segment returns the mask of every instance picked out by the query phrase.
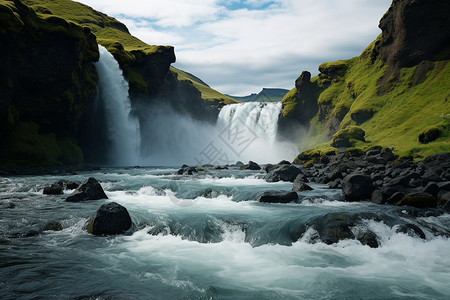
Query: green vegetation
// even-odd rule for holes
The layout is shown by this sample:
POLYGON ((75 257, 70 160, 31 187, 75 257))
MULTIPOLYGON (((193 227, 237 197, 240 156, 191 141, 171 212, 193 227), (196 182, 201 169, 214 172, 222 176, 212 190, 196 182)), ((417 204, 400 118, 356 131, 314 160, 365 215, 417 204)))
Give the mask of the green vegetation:
POLYGON ((298 104, 296 100, 296 96, 297 92, 298 92, 296 87, 295 87, 292 89, 283 97, 282 102, 283 106, 282 115, 285 117, 290 116, 295 110, 298 104))
POLYGON ((201 96, 204 100, 209 101, 216 101, 223 104, 228 104, 237 103, 240 102, 215 90, 206 85, 203 81, 191 74, 171 66, 171 71, 177 74, 178 80, 185 80, 189 81, 193 84, 195 88, 201 92, 201 96))
MULTIPOLYGON (((374 59, 373 53, 376 40, 360 56, 353 59, 322 64, 319 68, 321 73, 311 80, 323 89, 318 99, 323 120, 327 120, 334 117, 341 120, 340 129, 333 137, 332 141, 318 147, 334 145, 341 139, 349 142, 346 146, 369 147, 375 145, 380 145, 386 147, 394 147, 398 154, 413 154, 417 157, 424 156, 437 152, 450 151, 450 91, 448 83, 450 82, 450 65, 448 60, 426 62, 431 66, 425 76, 419 74, 417 70, 418 66, 401 69, 397 72, 393 72, 384 65, 379 58, 374 59), (419 141, 419 135, 424 136, 426 133, 436 139, 425 144, 419 141), (363 139, 352 136, 356 128, 365 134, 363 139)), ((310 123, 310 132, 300 145, 304 149, 314 147, 327 140, 325 124, 315 116, 310 123)), ((287 110, 296 105, 295 98, 295 88, 283 98, 287 110)), ((283 110, 284 115, 289 114, 283 110)))
POLYGON ((289 90, 282 89, 276 88, 263 88, 263 90, 257 94, 255 93, 252 94, 247 96, 229 96, 232 97, 232 98, 242 102, 280 102, 289 91, 289 90))
POLYGON ((18 122, 7 139, 6 143, 8 146, 4 151, 3 155, 9 158, 9 161, 3 161, 1 167, 8 167, 16 164, 30 166, 52 166, 64 164, 75 164, 83 162, 83 155, 81 149, 68 138, 57 138, 53 133, 43 134, 39 134, 39 127, 36 123, 30 122, 18 122))

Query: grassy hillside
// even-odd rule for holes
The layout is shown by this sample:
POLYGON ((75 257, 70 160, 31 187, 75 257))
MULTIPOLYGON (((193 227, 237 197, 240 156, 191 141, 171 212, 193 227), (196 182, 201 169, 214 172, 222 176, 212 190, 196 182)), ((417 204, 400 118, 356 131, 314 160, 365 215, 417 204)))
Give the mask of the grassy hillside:
POLYGON ((219 101, 219 103, 226 104, 238 103, 239 101, 221 93, 209 87, 207 84, 197 77, 189 73, 171 66, 171 71, 177 74, 178 80, 187 80, 192 82, 195 88, 201 92, 201 96, 204 100, 209 101, 219 101))
MULTIPOLYGON (((159 46, 149 45, 131 35, 125 25, 115 19, 94 10, 88 6, 69 0, 24 0, 24 3, 30 6, 40 14, 45 15, 52 14, 66 19, 78 24, 89 27, 93 33, 97 36, 97 41, 111 52, 119 62, 130 84, 130 89, 138 90, 139 96, 151 94, 157 87, 149 86, 149 82, 155 82, 159 85, 163 84, 154 80, 149 80, 142 70, 134 66, 138 60, 142 60, 143 55, 156 58, 152 61, 145 61, 144 64, 153 64, 156 70, 161 56, 170 56, 173 51, 173 47, 169 46, 159 46)), ((192 82, 195 88, 199 90, 203 99, 209 101, 215 101, 226 104, 237 102, 233 99, 220 93, 206 85, 196 77, 170 66, 170 70, 178 75, 178 80, 187 80, 192 82)), ((173 58, 167 58, 176 60, 172 53, 173 58)))
POLYGON ((257 94, 256 93, 246 96, 229 96, 232 97, 232 98, 242 102, 280 102, 289 90, 274 88, 263 88, 263 90, 257 94))
MULTIPOLYGON (((322 64, 318 69, 322 72, 310 81, 321 90, 318 100, 319 111, 310 122, 310 129, 308 134, 301 143, 300 148, 304 149, 313 147, 322 148, 327 148, 333 143, 330 139, 327 121, 332 120, 340 120, 339 131, 333 137, 335 141, 342 130, 350 126, 359 126, 365 133, 365 141, 355 139, 351 140, 351 145, 364 148, 376 145, 395 148, 399 154, 415 154, 419 156, 425 156, 437 152, 450 151, 450 67, 449 60, 441 60, 440 57, 448 57, 449 49, 445 49, 432 61, 425 61, 416 66, 393 71, 376 56, 375 41, 358 57, 352 59, 322 64), (419 142, 419 134, 433 133, 437 135, 437 139, 426 144, 419 142)), ((283 98, 284 107, 283 114, 287 116, 296 104, 295 88, 283 98)))

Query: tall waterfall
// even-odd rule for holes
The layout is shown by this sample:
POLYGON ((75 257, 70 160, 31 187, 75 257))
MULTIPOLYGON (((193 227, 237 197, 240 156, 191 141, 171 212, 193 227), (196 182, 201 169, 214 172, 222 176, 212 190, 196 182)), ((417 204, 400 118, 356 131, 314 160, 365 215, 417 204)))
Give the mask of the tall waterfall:
POLYGON ((297 150, 294 144, 277 141, 278 118, 282 106, 281 102, 270 103, 250 102, 246 103, 233 104, 225 106, 220 111, 216 127, 219 131, 219 137, 227 150, 228 156, 234 159, 243 161, 252 160, 262 163, 277 162, 282 159, 290 159, 296 156, 297 150))
POLYGON ((101 106, 104 116, 105 127, 108 143, 107 153, 103 154, 107 156, 107 161, 111 164, 124 166, 136 164, 139 160, 140 132, 138 120, 130 114, 131 110, 131 105, 128 92, 128 84, 123 75, 118 63, 110 53, 104 47, 99 45, 100 59, 95 65, 99 76, 98 102, 97 105, 101 106))

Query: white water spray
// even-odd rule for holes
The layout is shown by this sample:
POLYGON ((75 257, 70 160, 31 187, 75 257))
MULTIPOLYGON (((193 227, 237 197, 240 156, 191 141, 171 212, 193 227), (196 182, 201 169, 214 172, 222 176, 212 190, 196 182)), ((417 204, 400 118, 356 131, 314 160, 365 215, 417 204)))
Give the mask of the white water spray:
POLYGON ((95 65, 99 76, 99 99, 105 110, 105 116, 107 124, 107 132, 108 138, 111 142, 111 149, 108 150, 111 162, 115 165, 120 165, 124 166, 136 164, 139 160, 140 132, 138 120, 130 114, 131 109, 131 105, 128 92, 128 84, 123 75, 118 63, 105 47, 99 45, 100 59, 95 65))
POLYGON ((223 107, 218 115, 217 128, 220 132, 220 136, 222 140, 228 147, 234 155, 231 156, 243 161, 252 160, 262 163, 275 163, 283 159, 293 159, 298 152, 294 144, 277 141, 278 119, 282 106, 281 102, 267 103, 253 102, 227 105, 223 107))

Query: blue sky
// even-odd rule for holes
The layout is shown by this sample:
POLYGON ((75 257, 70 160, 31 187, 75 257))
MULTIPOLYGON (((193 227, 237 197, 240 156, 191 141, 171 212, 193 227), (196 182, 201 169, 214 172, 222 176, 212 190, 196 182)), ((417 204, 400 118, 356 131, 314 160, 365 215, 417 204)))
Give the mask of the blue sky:
POLYGON ((378 28, 379 20, 389 7, 391 0, 235 0, 228 1, 217 0, 80 0, 80 1, 117 19, 126 24, 132 34, 149 44, 173 45, 178 59, 174 66, 194 74, 222 93, 234 95, 245 95, 259 91, 263 88, 277 87, 290 89, 294 86, 294 82, 303 70, 308 70, 314 75, 318 73, 317 68, 323 62, 349 58, 359 55, 381 32, 378 28))

